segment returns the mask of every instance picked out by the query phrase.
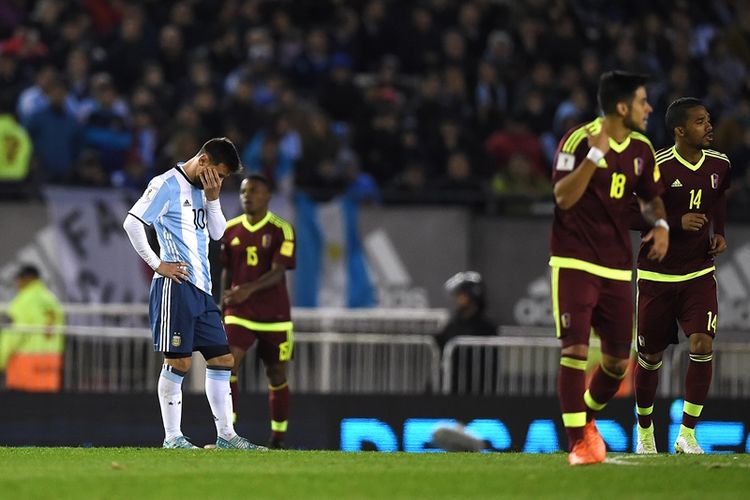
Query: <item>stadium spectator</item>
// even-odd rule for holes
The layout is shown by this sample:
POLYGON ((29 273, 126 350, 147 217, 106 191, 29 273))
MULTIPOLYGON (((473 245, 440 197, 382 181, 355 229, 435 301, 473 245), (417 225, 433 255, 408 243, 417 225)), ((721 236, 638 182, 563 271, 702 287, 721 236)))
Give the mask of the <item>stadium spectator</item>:
POLYGON ((82 141, 81 128, 73 112, 69 110, 65 103, 67 92, 66 83, 58 77, 52 76, 52 80, 49 84, 45 83, 47 92, 44 96, 44 106, 30 115, 27 122, 27 129, 34 145, 35 157, 38 164, 38 174, 40 179, 45 182, 59 183, 68 181, 81 148, 82 141))
POLYGON ((13 115, 0 109, 0 193, 5 197, 13 194, 22 187, 29 174, 29 170, 32 151, 32 143, 26 130, 18 123, 13 115))
POLYGON ((64 340, 60 327, 64 324, 64 313, 58 300, 41 279, 39 269, 32 265, 23 265, 16 275, 16 284, 18 292, 10 304, 7 313, 13 328, 4 331, 0 337, 0 371, 5 372, 5 388, 13 390, 35 392, 59 392, 62 387, 62 372, 64 340), (25 331, 23 327, 32 328, 25 331))
MULTIPOLYGON (((0 27, 0 100, 16 100, 21 124, 46 105, 47 87, 58 71, 63 71, 69 83, 68 107, 85 125, 98 97, 91 76, 106 70, 126 109, 150 105, 160 158, 170 156, 164 150, 187 127, 173 117, 199 118, 187 126, 201 135, 234 135, 242 151, 280 110, 289 118, 293 129, 301 130, 299 119, 310 109, 322 109, 335 128, 345 122, 355 152, 380 187, 391 186, 412 158, 401 151, 405 130, 416 131, 427 177, 443 171, 449 152, 438 159, 430 148, 437 142, 441 124, 448 119, 457 123, 462 135, 474 136, 473 144, 456 147, 465 152, 484 188, 490 185, 497 169, 505 168, 515 148, 499 155, 495 147, 509 115, 519 116, 540 143, 543 154, 534 164, 548 175, 550 158, 561 133, 592 110, 599 73, 613 66, 652 74, 650 94, 657 107, 647 131, 657 148, 668 143, 659 110, 679 94, 703 97, 717 125, 738 99, 750 97, 750 87, 745 82, 750 61, 750 9, 741 2, 717 2, 690 9, 683 5, 672 6, 667 17, 660 6, 644 6, 639 17, 625 17, 619 8, 588 2, 460 2, 430 1, 411 4, 379 0, 361 3, 326 0, 291 10, 286 4, 250 1, 213 3, 206 0, 177 1, 173 3, 89 0, 77 7, 58 0, 35 2, 29 12, 7 8, 0 27)), ((112 168, 110 155, 100 149, 103 165, 112 168)), ((117 171, 122 170, 125 156, 118 152, 117 171)), ((132 126, 124 113, 126 128, 132 126)))
POLYGON ((103 167, 109 175, 123 169, 125 162, 125 154, 132 144, 133 139, 129 127, 129 111, 125 102, 119 98, 116 88, 108 75, 100 74, 95 77, 92 85, 93 97, 84 124, 83 136, 85 146, 98 151, 103 167))

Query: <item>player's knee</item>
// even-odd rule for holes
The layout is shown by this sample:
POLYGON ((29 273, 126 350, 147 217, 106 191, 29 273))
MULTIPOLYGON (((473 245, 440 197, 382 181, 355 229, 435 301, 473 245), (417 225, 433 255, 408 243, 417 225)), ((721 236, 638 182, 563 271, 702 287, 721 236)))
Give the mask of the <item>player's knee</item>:
POLYGON ((270 364, 265 367, 265 371, 270 384, 273 386, 277 386, 282 384, 286 382, 286 363, 273 363, 275 364, 270 364))
POLYGON ((577 344, 561 348, 561 356, 571 356, 575 357, 579 359, 588 359, 588 346, 584 344, 577 344))
POLYGON ((624 375, 626 371, 629 364, 629 358, 617 358, 603 354, 601 362, 602 366, 609 372, 615 375, 620 376, 624 375))
POLYGON ((234 368, 234 358, 231 352, 223 355, 217 356, 206 361, 209 366, 214 366, 228 368, 234 368))
POLYGON ((662 361, 663 355, 663 351, 656 353, 638 353, 639 357, 649 363, 654 364, 658 363, 662 361))
POLYGON ((192 357, 184 357, 182 358, 169 358, 165 359, 165 363, 173 368, 182 372, 187 372, 190 370, 192 363, 192 357))
POLYGON ((694 333, 689 337, 690 349, 690 353, 701 354, 706 354, 712 352, 712 343, 713 339, 710 335, 703 333, 694 333))

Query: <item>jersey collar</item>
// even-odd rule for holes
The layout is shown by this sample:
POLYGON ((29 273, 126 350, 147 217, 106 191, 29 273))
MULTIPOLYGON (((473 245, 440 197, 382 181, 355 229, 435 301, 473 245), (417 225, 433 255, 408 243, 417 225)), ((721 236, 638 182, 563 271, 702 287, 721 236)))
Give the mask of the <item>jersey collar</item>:
POLYGON ((184 163, 178 163, 174 168, 185 178, 188 183, 197 188, 200 188, 200 186, 192 181, 190 179, 187 175, 183 168, 184 163))
POLYGON ((695 164, 691 163, 682 157, 678 152, 675 146, 673 146, 672 149, 673 150, 675 159, 683 165, 689 169, 693 171, 697 171, 703 164, 706 157, 705 151, 701 150, 701 157, 699 161, 695 164))
POLYGON ((251 224, 247 215, 248 214, 244 214, 242 221, 243 226, 250 232, 255 232, 262 228, 262 227, 266 225, 271 218, 272 214, 270 211, 267 211, 266 215, 258 222, 255 225, 251 224))

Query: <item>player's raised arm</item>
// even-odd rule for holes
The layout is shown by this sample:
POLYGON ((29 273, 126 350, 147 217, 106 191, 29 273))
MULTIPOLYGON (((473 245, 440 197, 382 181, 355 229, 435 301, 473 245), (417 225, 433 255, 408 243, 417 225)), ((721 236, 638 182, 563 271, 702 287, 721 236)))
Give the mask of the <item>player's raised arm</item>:
MULTIPOLYGON (((572 208, 582 197, 597 167, 598 163, 610 149, 609 142, 609 136, 603 125, 598 133, 593 134, 584 126, 590 150, 582 162, 569 174, 557 181, 554 186, 554 195, 557 206, 565 211, 572 208)), ((555 165, 556 170, 562 170, 566 167, 562 163, 575 161, 575 157, 570 153, 560 152, 555 165)))
POLYGON ((204 188, 206 199, 207 228, 211 239, 218 240, 222 237, 226 228, 226 219, 222 211, 219 196, 220 191, 223 179, 214 168, 206 168, 199 176, 204 188))

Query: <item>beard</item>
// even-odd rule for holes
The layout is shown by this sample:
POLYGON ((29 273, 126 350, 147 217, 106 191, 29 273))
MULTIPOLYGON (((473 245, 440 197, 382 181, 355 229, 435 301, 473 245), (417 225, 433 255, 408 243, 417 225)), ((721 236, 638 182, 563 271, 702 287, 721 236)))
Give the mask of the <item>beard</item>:
POLYGON ((627 129, 628 128, 629 130, 643 132, 644 130, 639 123, 638 123, 633 119, 632 114, 629 114, 623 118, 623 123, 627 129))

